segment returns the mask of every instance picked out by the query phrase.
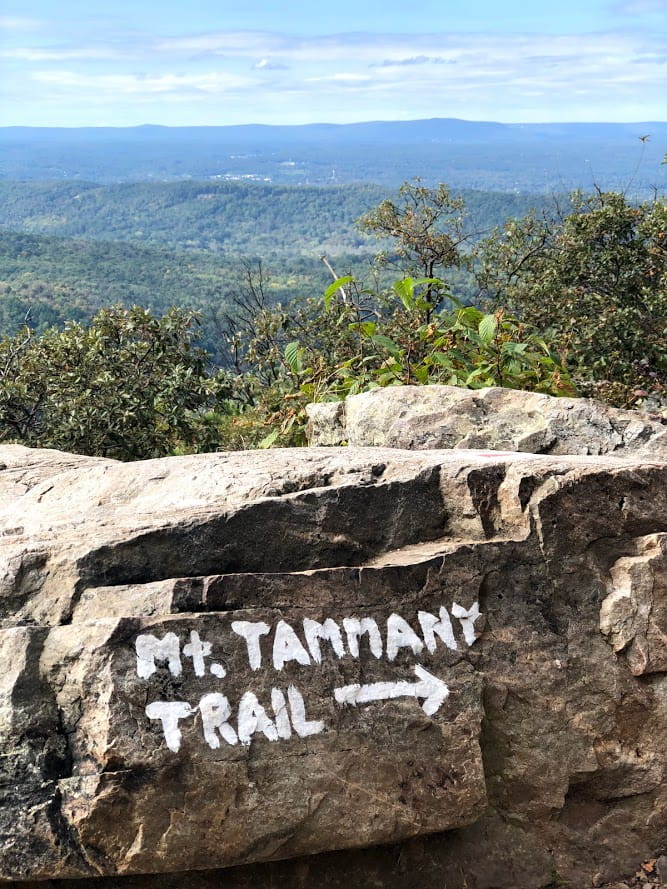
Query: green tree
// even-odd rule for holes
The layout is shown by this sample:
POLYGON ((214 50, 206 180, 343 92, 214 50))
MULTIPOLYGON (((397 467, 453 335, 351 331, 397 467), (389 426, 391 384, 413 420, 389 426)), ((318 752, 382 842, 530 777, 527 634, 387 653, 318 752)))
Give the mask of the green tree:
POLYGON ((118 306, 100 311, 88 326, 70 321, 62 331, 52 327, 37 337, 27 328, 0 341, 0 441, 12 440, 31 445, 128 460, 161 456, 179 450, 207 450, 217 445, 216 408, 220 408, 228 389, 224 374, 208 375, 208 354, 193 346, 195 316, 173 308, 159 319, 139 307, 127 309, 118 306))
POLYGON ((464 226, 464 200, 460 197, 454 197, 443 183, 434 188, 423 186, 418 178, 401 186, 396 200, 386 199, 359 219, 360 228, 382 239, 390 239, 392 243, 391 251, 380 254, 379 259, 384 263, 393 260, 403 274, 430 279, 438 277, 441 283, 438 288, 426 287, 424 310, 427 321, 436 305, 449 293, 449 287, 443 288, 442 283, 446 278, 443 273, 449 269, 458 269, 467 265, 469 258, 463 247, 470 237, 464 226))
POLYGON ((590 196, 575 192, 567 211, 553 218, 532 214, 521 220, 509 222, 482 245, 480 252, 480 284, 493 305, 505 305, 542 330, 550 330, 557 347, 565 354, 572 377, 581 392, 602 397, 616 404, 630 406, 650 396, 660 396, 667 392, 667 206, 660 196, 635 206, 622 193, 598 191, 590 196))

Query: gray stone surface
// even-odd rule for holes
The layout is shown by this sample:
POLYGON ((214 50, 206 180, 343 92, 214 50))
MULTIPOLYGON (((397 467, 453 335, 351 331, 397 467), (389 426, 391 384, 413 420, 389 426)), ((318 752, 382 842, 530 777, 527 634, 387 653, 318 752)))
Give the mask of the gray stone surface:
POLYGON ((309 443, 313 446, 337 446, 344 442, 352 446, 375 446, 414 449, 471 448, 559 455, 589 455, 640 456, 647 459, 667 459, 667 417, 627 410, 620 410, 591 399, 557 398, 542 394, 496 387, 477 390, 435 385, 386 387, 348 397, 345 402, 311 404, 307 408, 309 419, 309 443))
POLYGON ((8 885, 132 889, 274 886, 365 886, 465 889, 536 889, 550 885, 590 886, 623 879, 644 859, 667 851, 667 464, 656 460, 347 447, 204 455, 124 464, 9 446, 0 449, 0 726, 0 876, 8 885))

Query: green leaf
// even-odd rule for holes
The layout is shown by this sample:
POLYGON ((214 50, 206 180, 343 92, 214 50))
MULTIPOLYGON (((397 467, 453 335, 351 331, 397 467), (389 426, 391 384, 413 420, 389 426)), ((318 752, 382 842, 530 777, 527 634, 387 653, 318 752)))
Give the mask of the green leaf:
POLYGON ((267 449, 271 448, 278 438, 280 434, 280 429, 275 429, 270 433, 257 444, 258 448, 263 449, 267 449))
POLYGON ((376 334, 371 337, 372 342, 385 349, 395 358, 399 358, 401 355, 401 349, 395 342, 388 337, 382 334, 376 334))
POLYGON ((545 341, 539 337, 535 336, 532 338, 532 342, 539 346, 543 350, 548 357, 551 353, 549 347, 545 341))
POLYGON ((386 372, 378 375, 377 380, 380 386, 381 387, 385 387, 393 383, 396 379, 396 372, 386 372))
POLYGON ((349 325, 349 330, 358 330, 363 336, 370 337, 374 335, 376 328, 376 323, 371 321, 365 321, 363 322, 354 322, 349 325))
POLYGON ((501 347, 501 353, 509 355, 523 355, 526 351, 529 343, 504 342, 501 347))
POLYGON ((434 287, 441 288, 447 288, 448 285, 441 279, 436 277, 432 278, 426 277, 421 278, 413 280, 414 287, 418 287, 430 285, 434 287))
POLYGON ((466 378, 465 383, 467 387, 473 382, 477 380, 481 375, 487 374, 488 368, 484 366, 479 366, 469 374, 466 378))
POLYGON ((414 299, 415 281, 410 276, 401 280, 394 282, 393 289, 396 294, 407 311, 411 311, 414 306, 414 299))
POLYGON ((448 303, 452 304, 455 308, 459 309, 463 309, 463 302, 452 294, 448 293, 446 298, 448 303))
POLYGON ((466 306, 458 311, 458 318, 459 322, 467 326, 477 326, 484 316, 482 312, 473 306, 466 306))
POLYGON ((292 341, 285 346, 284 355, 286 361, 290 369, 295 375, 300 373, 302 369, 302 360, 303 350, 298 341, 292 341))
POLYGON ((480 321, 478 327, 478 332, 481 339, 484 344, 489 344, 494 339, 497 328, 497 319, 495 314, 486 314, 480 321))
POLYGON ((443 367, 451 368, 452 364, 451 360, 447 353, 439 352, 433 352, 429 357, 432 362, 439 365, 443 367))
POLYGON ((332 284, 328 286, 324 293, 324 302, 326 310, 329 310, 333 298, 338 291, 343 287, 354 280, 354 276, 348 275, 336 279, 332 284))

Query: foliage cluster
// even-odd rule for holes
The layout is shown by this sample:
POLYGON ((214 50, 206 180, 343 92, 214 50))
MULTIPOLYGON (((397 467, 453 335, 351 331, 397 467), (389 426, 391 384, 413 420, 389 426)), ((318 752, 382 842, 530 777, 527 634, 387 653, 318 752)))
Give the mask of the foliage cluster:
POLYGON ((462 203, 443 186, 430 190, 417 181, 403 185, 396 202, 386 200, 360 220, 367 229, 396 242, 393 252, 379 255, 385 264, 395 260, 404 271, 427 274, 420 279, 405 277, 388 290, 357 289, 353 278, 341 278, 328 289, 323 302, 303 302, 284 309, 258 306, 251 325, 245 327, 244 379, 261 378, 260 396, 256 402, 275 426, 270 441, 294 441, 303 435, 303 404, 308 401, 337 398, 375 386, 438 382, 471 387, 498 385, 561 394, 592 394, 623 407, 664 402, 667 391, 667 205, 658 197, 638 205, 619 193, 574 194, 567 209, 511 221, 480 243, 472 244, 465 234, 462 203), (462 268, 471 269, 480 287, 477 306, 455 300, 443 278, 462 268))
POLYGON ((35 337, 27 326, 15 336, 0 339, 0 441, 16 441, 33 446, 52 447, 68 451, 112 457, 125 460, 148 458, 188 449, 207 450, 218 446, 217 414, 227 392, 225 375, 209 375, 206 353, 192 345, 195 333, 193 316, 174 309, 158 320, 144 309, 115 307, 101 311, 88 326, 72 321, 62 330, 52 328, 35 337))
MULTIPOLYGON (((378 244, 359 229, 356 220, 388 197, 396 199, 394 188, 369 184, 322 187, 207 181, 132 183, 105 185, 82 182, 62 182, 0 181, 0 228, 26 234, 121 242, 147 248, 168 248, 181 251, 204 251, 215 256, 262 256, 265 260, 284 257, 354 254, 372 255, 378 244)), ((533 206, 546 207, 549 199, 538 194, 466 190, 462 193, 468 216, 474 229, 490 229, 511 217, 523 215, 533 206)))
POLYGON ((126 242, 150 247, 205 251, 217 255, 314 255, 325 250, 331 254, 364 250, 368 253, 373 248, 355 226, 355 219, 386 195, 386 189, 369 184, 343 187, 299 187, 252 183, 208 181, 128 183, 108 185, 80 182, 0 182, 0 226, 25 233, 126 242))
POLYGON ((520 220, 509 222, 479 247, 479 280, 493 305, 510 307, 528 322, 548 332, 564 357, 581 393, 601 397, 619 406, 630 406, 648 399, 664 398, 667 393, 667 204, 660 197, 638 204, 630 203, 622 193, 599 191, 591 195, 574 194, 566 212, 552 219, 533 213, 520 220))
POLYGON ((441 383, 472 388, 499 386, 530 389, 556 395, 575 394, 567 373, 557 355, 534 328, 502 309, 488 314, 452 299, 442 279, 405 277, 384 291, 359 290, 351 277, 342 277, 329 287, 321 301, 310 300, 285 307, 263 307, 253 315, 252 324, 237 332, 238 367, 252 406, 250 412, 240 415, 237 425, 258 423, 262 430, 272 430, 260 444, 303 444, 306 406, 309 402, 341 399, 365 390, 389 385, 441 383))

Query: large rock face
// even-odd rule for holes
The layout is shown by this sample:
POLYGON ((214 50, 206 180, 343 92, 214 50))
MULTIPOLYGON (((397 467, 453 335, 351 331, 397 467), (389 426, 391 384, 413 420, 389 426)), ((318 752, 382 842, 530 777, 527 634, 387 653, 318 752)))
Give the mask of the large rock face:
POLYGON ((613 408, 592 399, 558 398, 538 393, 495 387, 477 390, 435 385, 381 388, 349 397, 343 402, 310 404, 307 409, 309 416, 309 443, 314 446, 336 446, 344 442, 353 446, 373 446, 427 449, 450 448, 482 448, 557 455, 591 455, 636 456, 667 460, 667 416, 613 408))
POLYGON ((129 464, 8 446, 0 448, 0 879, 11 882, 55 880, 54 885, 149 887, 344 886, 353 878, 358 886, 530 889, 552 885, 591 886, 618 878, 667 846, 667 464, 655 461, 464 451, 327 448, 183 457, 129 464))

